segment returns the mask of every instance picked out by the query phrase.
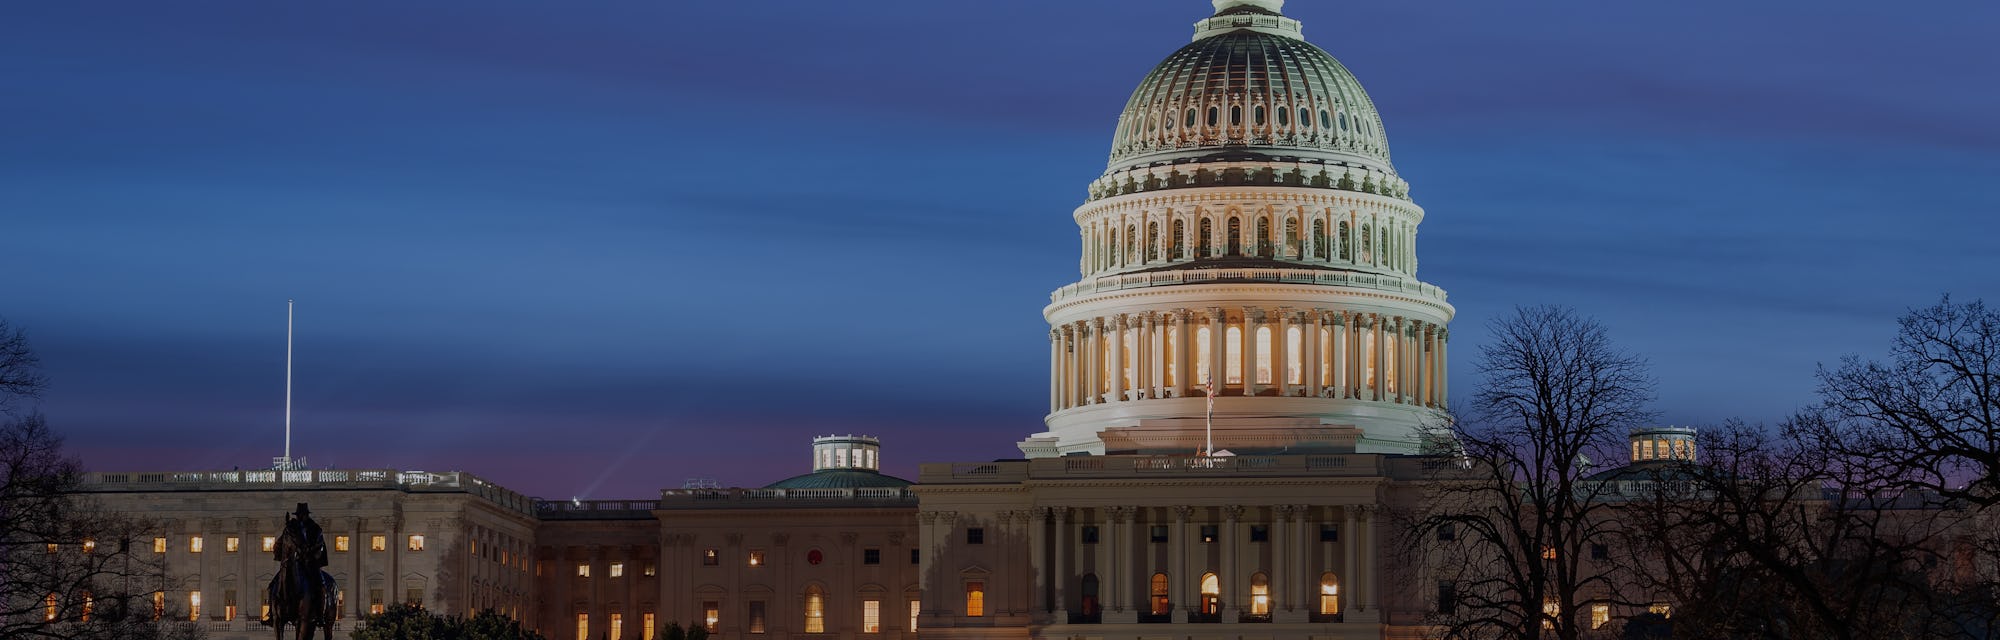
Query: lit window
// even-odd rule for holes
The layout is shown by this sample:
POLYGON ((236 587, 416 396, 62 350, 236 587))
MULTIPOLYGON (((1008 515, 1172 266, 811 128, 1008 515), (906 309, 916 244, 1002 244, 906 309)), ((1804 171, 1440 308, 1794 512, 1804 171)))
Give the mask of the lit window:
POLYGON ((236 599, 236 591, 233 589, 224 590, 224 619, 229 620, 237 619, 238 607, 236 599))
POLYGON ((1593 604, 1591 607, 1591 629, 1599 629, 1608 623, 1610 618, 1608 605, 1604 604, 1593 604))
POLYGON ((657 566, 653 563, 646 563, 643 568, 642 575, 648 577, 652 577, 657 575, 657 566))
POLYGON ((1270 615, 1270 601, 1268 577, 1262 573, 1257 573, 1252 576, 1250 591, 1251 595, 1251 615, 1270 615))
POLYGON ((881 633, 880 616, 880 601, 871 599, 863 601, 863 610, 862 633, 881 633))
POLYGON ((654 613, 648 612, 642 614, 642 640, 654 640, 656 631, 656 617, 654 613))
POLYGON ((83 594, 83 603, 81 611, 81 621, 85 622, 89 622, 94 611, 94 595, 90 592, 86 590, 83 594))
POLYGON ((1554 626, 1554 620, 1561 615, 1560 605, 1554 598, 1546 598, 1544 602, 1542 628, 1551 630, 1554 626))
POLYGON ((590 569, 590 565, 586 563, 578 563, 576 570, 577 577, 589 578, 591 574, 590 569))
POLYGON ((1541 555, 1544 560, 1555 560, 1557 557, 1557 550, 1552 546, 1543 546, 1541 555))
POLYGON ((576 636, 577 640, 591 640, 589 636, 589 622, 587 613, 580 612, 576 614, 576 636))
POLYGON ((824 618, 824 598, 817 587, 810 587, 806 595, 804 617, 804 633, 825 633, 824 618))
POLYGON ((370 601, 369 610, 371 614, 382 614, 385 608, 384 599, 384 594, 382 589, 377 588, 375 589, 370 589, 369 594, 370 601))
POLYGON ((167 551, 168 541, 166 537, 154 537, 152 547, 154 553, 158 554, 162 554, 167 551))
POLYGON ((188 620, 193 621, 198 621, 201 609, 201 592, 197 590, 189 593, 190 612, 188 620))
POLYGON ((1331 572, 1322 573, 1320 581, 1319 615, 1335 615, 1340 613, 1339 598, 1339 588, 1337 577, 1331 572))
POLYGON ((406 589, 405 599, 405 603, 414 606, 421 606, 424 600, 422 589, 414 588, 406 589))
POLYGON ((59 549, 59 545, 55 543, 47 543, 46 546, 46 554, 54 554, 58 553, 59 549))
POLYGON ((407 549, 414 552, 419 551, 423 551, 425 546, 425 537, 422 535, 409 535, 407 539, 407 549))
POLYGON ((225 547, 224 549, 226 553, 234 553, 239 551, 239 538, 232 536, 225 538, 225 547))
POLYGON ((86 538, 82 544, 82 551, 86 554, 94 553, 96 545, 94 539, 86 538))
POLYGON ((611 563, 609 566, 609 577, 623 577, 623 563, 611 563))
POLYGON ((1165 573, 1154 573, 1150 580, 1150 592, 1151 614, 1157 616, 1170 614, 1169 587, 1169 579, 1165 573))
POLYGON ((610 633, 610 638, 623 638, 622 631, 622 613, 609 613, 610 633))
POLYGON ((703 566, 715 566, 719 565, 719 557, 717 549, 710 549, 704 550, 703 557, 703 566))
POLYGON ((1671 618, 1672 609, 1670 604, 1665 603, 1654 603, 1648 609, 1650 613, 1656 614, 1666 618, 1671 618))
POLYGON ((748 553, 747 565, 751 567, 760 567, 764 565, 764 552, 760 550, 753 550, 748 553))
POLYGON ((720 610, 719 601, 704 601, 702 604, 703 615, 702 620, 704 629, 710 633, 715 633, 719 630, 720 610))
POLYGON ((263 552, 271 552, 275 549, 276 536, 264 536, 261 540, 261 548, 263 552))
POLYGON ((1201 613, 1205 615, 1214 615, 1219 613, 1219 579, 1214 573, 1207 573, 1202 576, 1200 583, 1201 605, 1201 613))
POLYGON ((50 593, 45 597, 44 604, 45 608, 44 619, 45 622, 53 622, 57 619, 59 610, 58 601, 58 594, 54 593, 50 593))
POLYGON ((203 550, 203 538, 199 536, 189 538, 189 549, 190 553, 201 553, 203 550))
POLYGON ((913 599, 908 602, 909 614, 909 630, 914 632, 917 628, 917 624, 920 613, 921 602, 913 599))
POLYGON ((162 591, 153 592, 153 619, 157 621, 163 617, 165 612, 165 598, 166 594, 162 591))
POLYGON ((984 581, 970 581, 965 584, 965 615, 972 617, 982 617, 984 613, 984 581))
POLYGON ((370 539, 370 550, 379 552, 386 550, 386 536, 382 535, 373 535, 370 539))
POLYGON ((751 634, 765 634, 765 602, 761 601, 752 601, 748 603, 748 632, 751 634))

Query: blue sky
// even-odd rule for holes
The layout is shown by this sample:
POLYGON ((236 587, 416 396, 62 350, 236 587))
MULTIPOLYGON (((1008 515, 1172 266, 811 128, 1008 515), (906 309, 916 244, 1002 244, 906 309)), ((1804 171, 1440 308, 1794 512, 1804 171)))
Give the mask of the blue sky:
MULTIPOLYGON (((259 467, 281 447, 285 299, 299 300, 295 450, 317 465, 468 470, 544 497, 638 497, 696 476, 755 486, 805 470, 812 434, 881 434, 890 472, 912 477, 917 462, 1009 458, 1046 409, 1043 303, 1077 275, 1072 211, 1103 166, 1117 110, 1149 67, 1182 44, 1209 6, 1196 0, 945 2, 372 1, 310 4, 229 1, 14 3, 0 10, 0 273, 0 315, 29 330, 55 384, 43 408, 93 469, 259 467)), ((1398 167, 1429 214, 1419 238, 1420 276, 1449 290, 1457 307, 1454 389, 1464 393, 1485 322, 1517 304, 1568 304, 1607 323, 1617 341, 1653 362, 1665 422, 1771 421, 1811 400, 1815 364, 1883 350, 1905 308, 2000 293, 2000 190, 2000 62, 1989 41, 2000 7, 1990 3, 1720 2, 1356 3, 1294 0, 1286 10, 1363 81, 1383 113, 1398 167)))

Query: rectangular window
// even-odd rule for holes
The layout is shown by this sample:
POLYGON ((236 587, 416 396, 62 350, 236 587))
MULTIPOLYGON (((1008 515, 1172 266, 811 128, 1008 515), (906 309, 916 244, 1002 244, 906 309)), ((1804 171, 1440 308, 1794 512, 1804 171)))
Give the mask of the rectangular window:
POLYGON ((622 613, 609 613, 610 638, 623 638, 622 629, 622 613))
POLYGON ((920 601, 916 600, 912 600, 908 602, 909 616, 909 626, 908 628, 911 632, 916 630, 921 607, 920 601))
POLYGON ((1654 603, 1648 609, 1649 613, 1657 614, 1665 618, 1671 618, 1672 607, 1666 603, 1654 603))
POLYGON ((824 598, 817 591, 807 593, 805 604, 804 633, 816 634, 825 632, 825 623, 824 598))
POLYGON ((863 601, 863 611, 862 632, 872 634, 881 633, 880 616, 880 601, 871 599, 863 601))
POLYGON ((405 599, 405 603, 414 606, 422 606, 424 599, 424 594, 422 589, 418 588, 410 588, 406 590, 405 599))
POLYGON ((1542 558, 1545 560, 1555 560, 1557 557, 1557 550, 1552 546, 1544 546, 1542 550, 1542 558))
POLYGON ((1604 560, 1608 559, 1608 545, 1601 543, 1593 543, 1590 548, 1590 557, 1594 560, 1604 560))
POLYGON ((276 538, 275 536, 265 536, 261 538, 261 551, 268 553, 274 551, 276 538))
POLYGON ((156 622, 163 617, 165 612, 165 591, 153 592, 153 618, 156 622))
POLYGON ((766 633, 765 627, 766 613, 765 607, 766 603, 762 601, 750 601, 748 605, 748 633, 753 634, 762 634, 766 633))
POLYGON ((226 589, 223 596, 224 602, 224 619, 229 620, 235 620, 238 612, 237 596, 235 589, 226 589))
POLYGON ((199 621, 202 602, 202 595, 199 590, 189 592, 190 611, 188 621, 199 621))
POLYGON ((1099 526, 1083 526, 1081 529, 1080 538, 1082 544, 1098 544, 1100 536, 1099 526))
POLYGON ((1608 623, 1610 618, 1608 605, 1604 604, 1593 604, 1591 607, 1591 629, 1597 629, 1601 628, 1608 623))
POLYGON ((702 564, 705 566, 719 566, 719 555, 717 549, 706 549, 703 553, 703 560, 702 564))
POLYGON ((880 565, 881 555, 880 549, 864 549, 863 565, 880 565))
POLYGON ((1436 530, 1436 538, 1440 541, 1452 541, 1456 538, 1454 524, 1448 522, 1439 524, 1436 530))
POLYGON ((587 613, 580 612, 576 614, 576 636, 577 640, 591 640, 589 633, 589 622, 587 613))
POLYGON ((984 581, 970 581, 965 584, 965 615, 971 617, 982 617, 984 613, 984 581))
POLYGON ((623 563, 611 563, 609 566, 609 577, 623 577, 623 563))
POLYGON ((382 535, 372 535, 370 541, 370 547, 371 551, 386 551, 386 536, 382 535))
POLYGON ((748 567, 760 567, 764 565, 765 561, 765 555, 763 551, 759 550, 753 550, 748 552, 747 563, 748 567))
POLYGON ((199 536, 194 536, 189 539, 189 553, 201 553, 203 550, 203 538, 199 536))
POLYGON ((87 538, 81 543, 82 552, 86 554, 94 553, 96 545, 94 539, 87 538))
POLYGON ((910 564, 915 565, 920 564, 920 550, 914 548, 910 550, 910 564))
POLYGON ((372 614, 382 614, 385 608, 384 601, 384 593, 382 589, 376 588, 372 588, 369 592, 369 612, 372 614))
POLYGON ((230 536, 225 538, 225 547, 224 549, 226 553, 234 553, 239 551, 240 546, 239 537, 230 536))
POLYGON ((1269 529, 1267 525, 1251 525, 1250 530, 1250 541, 1254 543, 1259 542, 1268 542, 1269 538, 1269 529))
POLYGON ((422 535, 409 535, 407 538, 407 543, 406 547, 409 551, 416 552, 424 551, 425 545, 425 537, 422 535))
POLYGON ((655 640, 656 626, 656 617, 655 613, 647 612, 642 615, 642 640, 655 640))
POLYGON ((642 572, 644 577, 653 577, 657 575, 657 568, 656 564, 650 562, 645 564, 642 572))
POLYGON ((586 563, 579 563, 576 568, 576 573, 577 577, 588 578, 591 576, 590 565, 586 563))
POLYGON ((984 528, 976 527, 966 529, 966 544, 971 545, 983 544, 984 534, 984 528))
POLYGON ((1339 533, 1337 525, 1324 524, 1319 527, 1319 541, 1324 542, 1339 542, 1339 533))
POLYGON ((166 553, 168 544, 167 538, 163 537, 154 537, 152 547, 154 553, 159 554, 166 553))
POLYGON ((1152 525, 1149 529, 1149 539, 1151 543, 1165 543, 1169 541, 1169 528, 1165 525, 1152 525))
POLYGON ((1437 587, 1436 606, 1437 613, 1448 615, 1455 614, 1457 605, 1456 590, 1455 585, 1450 583, 1439 583, 1437 587))
POLYGON ((334 544, 334 550, 337 552, 348 552, 350 549, 350 536, 340 535, 335 537, 334 544))
POLYGON ((1216 525, 1201 525, 1200 530, 1201 542, 1206 543, 1214 543, 1218 541, 1219 537, 1219 527, 1216 525))
POLYGON ((717 632, 719 628, 720 610, 720 605, 718 601, 704 601, 702 604, 702 620, 703 628, 708 632, 712 634, 717 632))

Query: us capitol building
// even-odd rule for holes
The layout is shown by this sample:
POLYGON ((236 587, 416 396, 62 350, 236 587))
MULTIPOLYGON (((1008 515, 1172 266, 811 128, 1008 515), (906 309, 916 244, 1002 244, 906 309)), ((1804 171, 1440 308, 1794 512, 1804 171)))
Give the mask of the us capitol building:
POLYGON ((89 488, 115 509, 145 513, 167 523, 151 550, 166 557, 173 580, 155 599, 162 613, 204 622, 212 639, 264 637, 262 591, 274 568, 267 550, 293 503, 308 502, 328 537, 345 633, 368 613, 405 600, 453 614, 494 608, 560 640, 653 639, 668 622, 704 624, 721 638, 1417 638, 1438 593, 1422 567, 1389 566, 1391 536, 1379 510, 1417 498, 1432 459, 1417 455, 1446 403, 1450 307, 1442 290, 1417 279, 1416 232, 1425 215, 1394 168, 1382 118, 1356 78, 1282 13, 1283 0, 1214 0, 1215 14, 1196 23, 1193 42, 1169 55, 1140 81, 1115 125, 1109 164, 1077 211, 1080 279, 1055 291, 1048 306, 1049 408, 1045 429, 1020 441, 1020 457, 989 462, 924 464, 915 483, 882 474, 880 441, 848 435, 814 439, 811 472, 760 488, 682 488, 634 501, 537 501, 465 473, 376 470, 91 473, 89 488))

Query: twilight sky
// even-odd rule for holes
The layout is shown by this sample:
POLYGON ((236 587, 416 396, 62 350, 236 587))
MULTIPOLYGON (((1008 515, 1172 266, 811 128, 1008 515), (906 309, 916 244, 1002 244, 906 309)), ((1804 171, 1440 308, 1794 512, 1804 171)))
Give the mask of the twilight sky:
MULTIPOLYGON (((1046 412, 1046 294, 1077 277, 1072 211, 1103 166, 1117 112, 1148 68, 1184 43, 1209 6, 1200 0, 754 1, 99 2, 8 2, 0 25, 0 315, 28 330, 55 385, 42 408, 93 470, 175 470, 265 466, 281 447, 285 299, 298 299, 295 452, 318 466, 471 471, 533 496, 644 497, 697 476, 752 487, 807 470, 813 434, 880 434, 890 472, 913 478, 918 462, 1009 458, 1046 412)), ((1453 390, 1464 396, 1485 322, 1517 304, 1560 303, 1601 319, 1623 345, 1652 360, 1665 422, 1770 421, 1811 400, 1815 364, 1886 349, 1897 315, 1940 296, 2000 298, 2000 60, 1992 41, 2000 4, 1852 2, 1356 2, 1292 0, 1287 12, 1360 77, 1384 115, 1397 166, 1429 214, 1420 236, 1421 277, 1448 289, 1457 310, 1453 390)))

